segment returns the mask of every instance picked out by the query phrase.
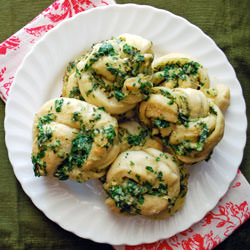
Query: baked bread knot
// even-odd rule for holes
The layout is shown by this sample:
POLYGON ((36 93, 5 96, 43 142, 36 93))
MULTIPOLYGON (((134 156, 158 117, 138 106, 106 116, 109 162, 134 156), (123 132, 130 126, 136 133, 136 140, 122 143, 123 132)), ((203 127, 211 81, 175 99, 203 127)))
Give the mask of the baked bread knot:
POLYGON ((108 195, 106 203, 112 211, 125 214, 139 214, 153 218, 166 218, 174 213, 182 207, 187 190, 187 175, 184 168, 179 165, 175 158, 171 155, 152 148, 146 148, 148 149, 136 150, 129 150, 122 153, 118 156, 107 173, 106 180, 104 187, 108 195))
POLYGON ((96 44, 86 53, 69 65, 65 75, 64 81, 63 96, 68 97, 84 98, 87 102, 95 105, 99 107, 104 107, 107 112, 114 115, 122 114, 134 108, 138 102, 142 101, 147 97, 152 86, 151 80, 152 76, 151 64, 153 60, 153 54, 151 50, 152 43, 146 39, 136 35, 128 34, 124 34, 117 37, 96 44))
POLYGON ((102 109, 95 106, 79 100, 70 98, 56 98, 45 103, 40 109, 36 115, 33 126, 33 139, 32 160, 36 176, 53 176, 61 180, 71 179, 79 182, 83 182, 95 178, 100 178, 106 173, 106 169, 115 159, 119 152, 118 127, 117 121, 102 109))
POLYGON ((222 113, 216 104, 205 96, 202 91, 189 88, 181 88, 171 89, 164 87, 153 87, 153 93, 148 100, 143 102, 140 104, 139 117, 147 126, 154 128, 155 134, 160 134, 162 138, 163 143, 169 150, 175 154, 178 159, 184 163, 190 164, 201 161, 209 157, 213 149, 219 142, 222 138, 224 133, 224 118, 222 113))

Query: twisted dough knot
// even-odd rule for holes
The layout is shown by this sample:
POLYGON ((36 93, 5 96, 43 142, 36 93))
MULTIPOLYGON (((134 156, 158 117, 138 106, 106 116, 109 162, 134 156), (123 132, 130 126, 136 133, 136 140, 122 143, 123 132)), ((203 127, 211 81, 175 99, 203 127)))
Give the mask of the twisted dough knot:
POLYGON ((58 98, 46 102, 41 108, 36 115, 33 126, 33 138, 34 140, 32 153, 32 157, 35 173, 38 176, 42 175, 53 176, 63 180, 69 178, 81 182, 94 178, 98 178, 104 175, 107 167, 117 156, 119 152, 118 129, 118 125, 116 119, 112 117, 103 110, 85 102, 79 100, 68 98, 58 98))
POLYGON ((110 40, 95 44, 90 51, 69 65, 68 70, 65 75, 64 82, 63 96, 70 97, 83 98, 88 102, 100 107, 104 107, 106 111, 112 114, 121 114, 134 108, 136 104, 146 98, 152 86, 150 82, 152 69, 151 64, 153 60, 153 54, 151 50, 152 43, 144 38, 135 35, 125 34, 110 40))
POLYGON ((136 150, 129 150, 121 153, 112 165, 107 174, 104 188, 108 195, 106 203, 111 209, 111 210, 119 213, 136 214, 140 214, 146 216, 158 216, 166 218, 176 212, 183 204, 187 190, 187 175, 184 168, 178 165, 177 161, 171 155, 152 148, 146 148, 148 149, 136 150))
POLYGON ((189 164, 201 161, 207 158, 214 148, 222 138, 224 133, 224 118, 222 113, 219 108, 200 91, 189 88, 183 88, 169 89, 165 87, 156 87, 153 89, 153 93, 147 101, 141 103, 139 114, 141 121, 154 129, 155 133, 160 133, 163 138, 164 143, 176 156, 182 162, 189 164))

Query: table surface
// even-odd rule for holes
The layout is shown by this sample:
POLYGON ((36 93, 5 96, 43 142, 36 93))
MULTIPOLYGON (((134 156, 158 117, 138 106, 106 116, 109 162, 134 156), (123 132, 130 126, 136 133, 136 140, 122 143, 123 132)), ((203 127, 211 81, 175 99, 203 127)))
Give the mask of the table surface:
MULTIPOLYGON (((82 239, 69 232, 65 231, 56 224, 52 222, 32 204, 31 200, 26 195, 23 191, 19 183, 16 179, 8 159, 7 152, 4 140, 4 124, 5 107, 4 103, 0 101, 0 158, 1 156, 0 178, 0 249, 103 249, 113 249, 110 245, 96 243, 90 240, 82 239)), ((238 1, 230 0, 212 0, 208 1, 202 0, 159 0, 155 1, 151 0, 134 0, 132 1, 120 0, 115 1, 120 4, 131 2, 139 4, 145 4, 168 10, 187 19, 187 20, 201 28, 204 32, 210 36, 224 52, 235 70, 242 87, 247 107, 247 113, 249 118, 250 96, 250 53, 250 27, 249 0, 243 0, 238 1)), ((51 4, 54 0, 0 0, 0 42, 2 42, 21 28, 30 21, 51 4)), ((224 249, 228 250, 233 249, 250 249, 250 219, 227 239, 214 249, 224 249)), ((244 157, 240 169, 250 182, 250 152, 249 141, 245 148, 244 157)), ((248 139, 250 130, 248 128, 247 135, 248 139)))

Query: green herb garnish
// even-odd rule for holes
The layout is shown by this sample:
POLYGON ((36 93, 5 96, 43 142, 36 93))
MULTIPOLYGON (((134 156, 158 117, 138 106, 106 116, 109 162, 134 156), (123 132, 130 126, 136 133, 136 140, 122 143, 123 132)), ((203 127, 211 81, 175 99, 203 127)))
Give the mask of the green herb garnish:
POLYGON ((60 112, 64 101, 64 99, 56 99, 55 102, 55 108, 56 112, 60 112))

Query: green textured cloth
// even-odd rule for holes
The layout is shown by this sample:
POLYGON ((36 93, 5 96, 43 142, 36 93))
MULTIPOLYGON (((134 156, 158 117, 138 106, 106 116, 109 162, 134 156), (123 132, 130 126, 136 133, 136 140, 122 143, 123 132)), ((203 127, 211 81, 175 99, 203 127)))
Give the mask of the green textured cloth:
MULTIPOLYGON (((89 240, 82 239, 64 230, 57 225, 46 218, 42 212, 37 209, 23 191, 19 183, 16 179, 8 159, 7 152, 4 140, 4 130, 3 126, 4 118, 4 103, 0 101, 0 195, 0 250, 4 249, 98 249, 113 249, 108 245, 95 243, 89 240)), ((132 3, 145 4, 168 10, 177 15, 180 15, 199 27, 212 38, 225 53, 233 66, 241 83, 247 106, 247 113, 249 118, 250 99, 250 29, 250 13, 249 0, 242 0, 238 1, 232 0, 159 0, 155 1, 151 0, 138 1, 131 1, 132 3)), ((26 24, 54 1, 52 0, 0 0, 0 42, 2 42, 26 24)), ((238 250, 250 249, 250 223, 249 220, 221 244, 215 249, 238 250)), ((250 148, 248 142, 246 146, 243 160, 240 169, 250 182, 250 148)), ((125 0, 117 0, 117 3, 129 3, 125 0)), ((248 139, 250 129, 248 129, 248 139)))

